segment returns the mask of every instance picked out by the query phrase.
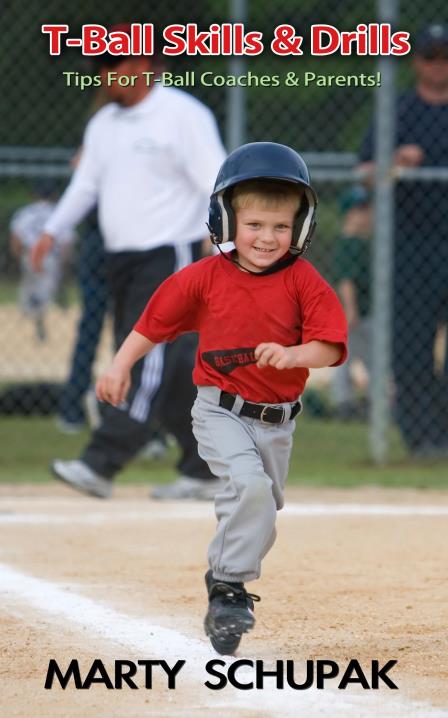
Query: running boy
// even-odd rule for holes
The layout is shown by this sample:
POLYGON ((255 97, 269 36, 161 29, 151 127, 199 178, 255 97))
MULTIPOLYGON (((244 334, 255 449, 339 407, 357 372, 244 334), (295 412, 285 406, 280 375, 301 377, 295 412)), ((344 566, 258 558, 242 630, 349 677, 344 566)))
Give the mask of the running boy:
POLYGON ((310 244, 317 201, 303 158, 290 148, 279 144, 261 142, 241 146, 228 157, 220 169, 210 203, 209 227, 213 244, 234 240, 235 250, 199 261, 168 278, 160 287, 116 355, 109 370, 97 382, 98 399, 117 405, 125 400, 133 364, 160 342, 174 340, 180 333, 198 331, 199 345, 193 377, 199 393, 192 411, 194 432, 200 452, 214 474, 222 479, 222 489, 216 496, 217 531, 209 549, 209 570, 206 575, 209 604, 204 627, 218 653, 234 654, 243 633, 254 627, 253 601, 260 599, 246 592, 244 582, 259 578, 261 560, 274 543, 276 511, 281 509, 295 424, 294 419, 301 409, 300 399, 310 368, 341 364, 346 355, 346 324, 343 311, 335 293, 308 261, 298 258, 310 244))

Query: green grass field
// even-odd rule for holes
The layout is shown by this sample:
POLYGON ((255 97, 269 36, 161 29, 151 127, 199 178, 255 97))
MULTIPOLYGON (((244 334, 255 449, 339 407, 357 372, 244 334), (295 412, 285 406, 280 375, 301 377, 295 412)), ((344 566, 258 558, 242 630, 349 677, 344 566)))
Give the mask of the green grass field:
MULTIPOLYGON (((298 420, 288 484, 320 486, 347 487, 365 485, 377 485, 393 487, 448 488, 448 461, 416 461, 407 457, 395 430, 391 435, 391 458, 388 467, 377 468, 370 462, 368 448, 368 428, 366 424, 352 422, 347 423, 303 417, 298 420)), ((64 436, 58 432, 52 418, 1 418, 2 458, 0 469, 0 483, 43 482, 50 480, 48 465, 52 458, 76 458, 88 437, 87 431, 75 436, 64 436)), ((121 483, 156 483, 172 480, 175 476, 174 467, 177 452, 173 448, 168 458, 161 461, 136 460, 118 477, 121 483)))

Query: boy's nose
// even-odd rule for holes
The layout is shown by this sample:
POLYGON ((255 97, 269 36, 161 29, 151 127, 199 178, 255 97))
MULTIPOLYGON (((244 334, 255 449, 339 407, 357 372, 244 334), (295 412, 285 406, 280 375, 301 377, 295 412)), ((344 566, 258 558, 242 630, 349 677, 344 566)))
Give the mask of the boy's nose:
POLYGON ((273 229, 271 228, 264 227, 261 231, 260 233, 260 237, 262 241, 268 244, 273 243, 275 240, 275 234, 273 229))

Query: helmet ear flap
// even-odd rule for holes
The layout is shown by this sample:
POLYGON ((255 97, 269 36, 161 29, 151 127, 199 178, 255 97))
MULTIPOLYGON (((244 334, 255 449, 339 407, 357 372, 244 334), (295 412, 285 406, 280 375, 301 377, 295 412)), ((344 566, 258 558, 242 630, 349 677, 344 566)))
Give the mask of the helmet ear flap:
POLYGON ((207 225, 210 233, 210 240, 215 245, 222 243, 222 211, 220 203, 218 201, 216 196, 212 195, 210 199, 208 221, 207 225))
POLYGON ((289 250, 291 254, 296 255, 304 254, 310 246, 312 237, 316 224, 315 217, 315 213, 317 202, 315 195, 310 189, 305 188, 300 207, 298 212, 294 220, 291 245, 289 250))
POLYGON ((232 207, 230 199, 231 195, 229 191, 224 191, 210 197, 209 216, 208 226, 212 243, 216 245, 234 240, 236 232, 236 218, 235 213, 232 207))

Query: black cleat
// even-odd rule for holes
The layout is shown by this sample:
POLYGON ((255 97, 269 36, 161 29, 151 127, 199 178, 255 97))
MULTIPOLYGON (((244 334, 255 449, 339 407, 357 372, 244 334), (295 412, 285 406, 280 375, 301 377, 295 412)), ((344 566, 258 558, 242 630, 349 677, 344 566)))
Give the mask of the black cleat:
POLYGON ((209 599, 209 607, 204 622, 205 633, 210 639, 213 648, 221 655, 233 655, 238 647, 243 633, 250 631, 254 627, 255 619, 253 612, 254 608, 254 601, 259 601, 260 597, 254 594, 247 593, 243 583, 228 583, 213 578, 212 569, 206 573, 205 578, 209 599))

